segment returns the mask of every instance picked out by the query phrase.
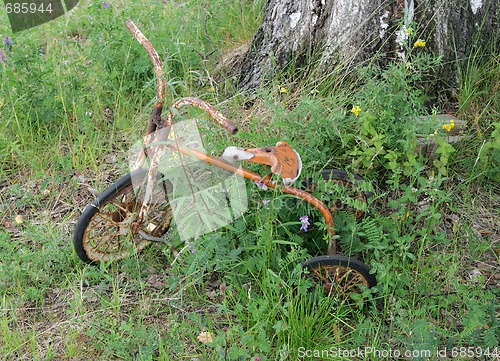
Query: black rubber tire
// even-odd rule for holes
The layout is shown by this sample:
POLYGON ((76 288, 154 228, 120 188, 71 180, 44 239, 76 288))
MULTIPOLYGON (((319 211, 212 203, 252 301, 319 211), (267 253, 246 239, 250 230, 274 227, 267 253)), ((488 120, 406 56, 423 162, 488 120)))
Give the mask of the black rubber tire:
MULTIPOLYGON (((139 169, 127 174, 111 185, 93 201, 88 205, 78 220, 75 227, 73 242, 74 248, 77 255, 84 263, 96 264, 102 261, 113 261, 122 259, 140 251, 152 243, 151 241, 142 239, 131 249, 123 251, 122 254, 109 256, 97 257, 91 255, 93 252, 85 247, 86 242, 84 237, 88 236, 85 232, 90 232, 87 229, 95 216, 100 213, 99 211, 117 197, 122 195, 126 195, 133 191, 133 182, 142 181, 147 177, 148 169, 139 169)), ((169 218, 167 227, 167 229, 172 218, 169 218)), ((162 235, 166 230, 162 229, 162 235)), ((135 234, 134 237, 141 237, 135 234)), ((156 237, 161 234, 155 234, 156 237)), ((159 173, 158 177, 162 177, 159 173)))
MULTIPOLYGON (((339 181, 346 182, 352 184, 354 180, 354 182, 363 182, 365 181, 361 176, 354 174, 351 175, 345 171, 340 169, 324 169, 321 173, 323 179, 327 181, 339 181)), ((367 203, 369 198, 373 197, 373 193, 364 191, 361 192, 361 194, 365 203, 367 203)), ((360 210, 354 211, 355 215, 358 220, 364 216, 364 212, 360 210)))
MULTIPOLYGON (((376 277, 372 274, 370 274, 370 268, 362 262, 350 257, 339 255, 324 255, 311 258, 302 263, 302 267, 307 270, 308 270, 310 275, 318 274, 316 272, 322 268, 327 269, 335 269, 346 270, 346 272, 353 272, 353 275, 361 282, 351 285, 355 287, 364 286, 370 288, 377 284, 376 277)), ((342 291, 343 284, 330 285, 330 291, 333 285, 342 291)), ((323 283, 324 288, 328 286, 323 283)))
MULTIPOLYGON (((320 172, 324 180, 343 180, 352 183, 352 179, 348 172, 344 170, 338 169, 326 169, 320 172)), ((365 182, 364 178, 356 174, 352 174, 352 176, 356 181, 361 182, 365 182)))

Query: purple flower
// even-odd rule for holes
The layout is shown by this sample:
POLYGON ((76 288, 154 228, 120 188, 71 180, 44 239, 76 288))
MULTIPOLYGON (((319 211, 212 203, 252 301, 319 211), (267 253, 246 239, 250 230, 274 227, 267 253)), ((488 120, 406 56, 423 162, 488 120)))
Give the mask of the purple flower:
POLYGON ((10 52, 11 50, 11 46, 13 43, 13 42, 10 38, 9 36, 6 36, 3 41, 4 44, 6 48, 6 50, 10 52))
POLYGON ((267 206, 270 201, 269 199, 264 199, 263 201, 262 199, 262 204, 265 206, 267 206))
POLYGON ((257 181, 255 181, 255 184, 260 188, 264 190, 267 190, 268 189, 267 185, 264 184, 264 183, 257 181))
POLYGON ((196 253, 193 243, 187 240, 185 242, 188 246, 190 250, 191 253, 194 254, 196 253))
POLYGON ((110 8, 110 4, 106 2, 102 2, 102 6, 106 9, 109 9, 110 8))
POLYGON ((308 220, 308 216, 306 215, 303 216, 299 218, 299 219, 302 224, 300 230, 306 232, 308 231, 308 227, 310 224, 308 220))
POLYGON ((0 62, 5 63, 6 61, 6 55, 2 52, 4 51, 0 50, 0 62))

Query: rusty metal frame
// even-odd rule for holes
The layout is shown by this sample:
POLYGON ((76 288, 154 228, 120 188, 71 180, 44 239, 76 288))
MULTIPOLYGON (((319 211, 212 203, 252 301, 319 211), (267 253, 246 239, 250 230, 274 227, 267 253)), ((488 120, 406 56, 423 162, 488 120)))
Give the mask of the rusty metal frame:
MULTIPOLYGON (((266 177, 241 167, 238 167, 222 159, 214 157, 210 155, 191 148, 184 148, 169 144, 168 147, 181 153, 186 155, 193 156, 200 160, 208 163, 217 167, 236 174, 240 176, 263 184, 273 189, 278 188, 277 184, 272 181, 270 176, 266 177)), ((303 190, 288 186, 284 186, 280 189, 285 193, 294 195, 304 200, 319 210, 324 218, 327 228, 327 232, 330 244, 328 253, 333 255, 337 253, 333 216, 329 208, 320 200, 309 193, 303 190)))
MULTIPOLYGON (((165 88, 165 83, 163 79, 162 62, 153 46, 132 21, 127 20, 126 25, 130 32, 147 51, 154 66, 157 82, 157 100, 150 119, 144 143, 144 147, 135 164, 134 169, 140 168, 148 157, 152 160, 148 171, 145 197, 139 213, 137 223, 145 219, 149 209, 157 176, 159 162, 167 150, 163 139, 156 139, 155 131, 171 125, 174 120, 177 110, 187 105, 198 107, 209 115, 230 133, 235 134, 238 130, 237 126, 229 121, 211 105, 200 99, 192 97, 183 98, 176 101, 164 119, 161 118, 166 93, 165 88)), ((264 177, 241 167, 237 167, 230 163, 195 149, 181 147, 168 143, 167 147, 183 154, 191 156, 242 177, 261 183, 273 189, 278 188, 277 184, 272 181, 270 175, 264 177)), ((337 248, 335 236, 334 223, 331 211, 322 201, 305 191, 289 186, 281 186, 281 192, 294 195, 309 203, 320 211, 325 220, 329 242, 328 253, 332 255, 337 253, 337 248)))
POLYGON ((148 129, 147 134, 152 134, 155 130, 163 127, 165 123, 161 120, 161 114, 163 109, 165 96, 166 96, 165 83, 163 76, 163 67, 161 59, 155 49, 149 41, 131 20, 126 20, 126 26, 134 37, 144 48, 147 52, 153 64, 157 82, 157 100, 153 110, 148 129))

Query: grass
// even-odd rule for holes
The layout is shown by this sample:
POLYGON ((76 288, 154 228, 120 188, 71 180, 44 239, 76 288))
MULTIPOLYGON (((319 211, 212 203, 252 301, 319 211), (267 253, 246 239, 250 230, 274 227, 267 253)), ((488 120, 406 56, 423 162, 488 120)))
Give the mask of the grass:
MULTIPOLYGON (((252 100, 252 106, 242 94, 224 98, 225 81, 216 81, 215 68, 224 54, 250 40, 261 19, 263 1, 193 2, 112 2, 109 10, 91 1, 82 1, 71 13, 41 27, 11 35, 6 25, 0 26, 0 36, 10 35, 14 42, 5 64, 0 65, 0 256, 0 359, 59 360, 194 360, 390 359, 384 352, 411 352, 414 359, 434 359, 447 347, 448 357, 497 350, 500 336, 499 307, 498 134, 500 61, 497 49, 482 49, 459 63, 458 116, 467 121, 461 142, 449 144, 446 132, 439 123, 434 159, 412 151, 420 131, 409 119, 429 112, 419 76, 437 61, 417 51, 411 54, 414 74, 405 63, 396 63, 388 69, 358 68, 345 75, 340 66, 327 75, 299 78, 291 71, 279 75, 252 100), (168 104, 178 97, 196 95, 209 101, 240 126, 240 133, 232 138, 203 120, 206 147, 218 155, 228 145, 259 147, 286 140, 303 156, 304 176, 318 180, 320 170, 340 167, 363 175, 374 194, 365 218, 356 223, 347 213, 335 215, 341 248, 372 267, 379 285, 349 306, 312 290, 299 265, 316 252, 307 245, 322 245, 320 235, 301 232, 298 218, 305 214, 318 221, 317 213, 278 191, 262 191, 248 183, 249 211, 230 226, 193 241, 195 254, 185 248, 176 260, 165 246, 155 245, 128 260, 97 266, 84 265, 75 256, 71 242, 75 222, 92 197, 75 174, 76 169, 99 192, 128 171, 127 153, 131 144, 142 137, 154 99, 154 75, 147 56, 123 25, 130 17, 156 47, 164 61, 168 104), (210 332, 212 343, 200 342, 201 332, 210 332), (357 116, 350 112, 354 105, 362 109, 357 116)), ((317 196, 334 190, 317 188, 317 196)), ((2 24, 7 24, 6 14, 1 12, 2 24)), ((349 195, 337 194, 349 203, 349 195)))

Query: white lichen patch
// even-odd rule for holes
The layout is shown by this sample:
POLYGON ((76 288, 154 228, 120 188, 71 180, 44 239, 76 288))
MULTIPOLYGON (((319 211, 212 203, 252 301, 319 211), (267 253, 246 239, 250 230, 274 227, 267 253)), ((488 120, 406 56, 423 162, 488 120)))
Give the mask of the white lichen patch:
POLYGON ((387 20, 389 16, 389 12, 386 10, 383 15, 379 17, 380 23, 380 28, 379 35, 382 40, 384 36, 387 28, 389 27, 389 25, 386 21, 386 18, 387 20))
POLYGON ((297 25, 300 19, 301 15, 301 13, 299 12, 295 12, 290 15, 290 25, 291 29, 294 29, 297 25))
POLYGON ((409 37, 406 26, 404 24, 401 29, 397 32, 396 41, 397 44, 402 47, 406 42, 409 37))
POLYGON ((312 26, 315 26, 317 24, 318 16, 319 15, 314 14, 313 13, 311 22, 312 26))
POLYGON ((473 14, 476 14, 478 11, 482 6, 482 0, 470 0, 470 3, 473 14))

